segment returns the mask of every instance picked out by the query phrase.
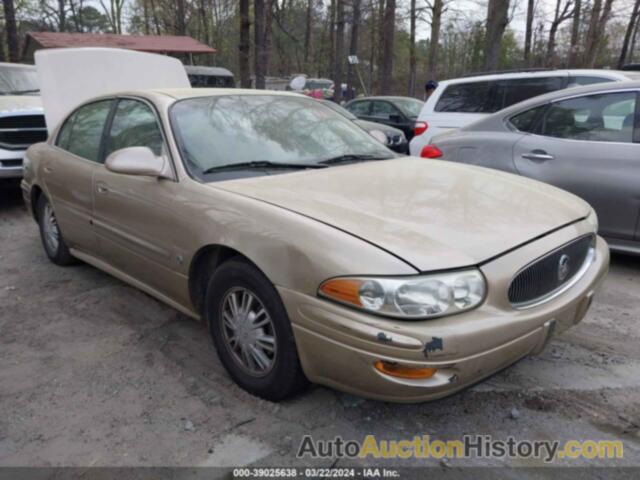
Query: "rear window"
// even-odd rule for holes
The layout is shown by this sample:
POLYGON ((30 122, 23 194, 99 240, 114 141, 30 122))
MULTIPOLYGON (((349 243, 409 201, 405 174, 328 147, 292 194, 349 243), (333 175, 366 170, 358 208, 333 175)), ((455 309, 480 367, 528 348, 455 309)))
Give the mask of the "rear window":
POLYGON ((435 107, 435 112, 484 113, 492 113, 517 103, 539 95, 566 88, 566 78, 556 76, 554 77, 540 77, 500 80, 464 83, 449 85, 442 94, 435 107))
POLYGON ((569 77, 569 86, 585 86, 595 84, 614 81, 612 79, 603 77, 593 76, 584 76, 581 75, 577 76, 569 77))

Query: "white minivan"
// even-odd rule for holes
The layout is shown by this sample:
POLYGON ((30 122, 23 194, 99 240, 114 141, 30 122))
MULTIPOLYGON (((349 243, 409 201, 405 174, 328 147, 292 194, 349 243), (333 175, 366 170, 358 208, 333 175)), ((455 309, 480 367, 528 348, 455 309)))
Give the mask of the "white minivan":
POLYGON ((433 136, 448 130, 461 128, 489 114, 530 98, 561 89, 612 81, 640 80, 640 71, 595 70, 576 69, 568 70, 521 71, 510 73, 500 73, 469 77, 464 77, 440 82, 437 88, 425 103, 417 119, 414 131, 415 135, 410 144, 410 155, 420 156, 423 148, 429 144, 433 136))

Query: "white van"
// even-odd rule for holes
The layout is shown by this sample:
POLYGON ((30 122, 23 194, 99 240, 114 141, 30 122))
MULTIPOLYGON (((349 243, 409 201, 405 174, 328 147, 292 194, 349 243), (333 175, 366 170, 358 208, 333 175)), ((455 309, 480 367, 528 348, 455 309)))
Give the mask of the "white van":
POLYGON ((440 82, 437 88, 425 103, 417 119, 414 131, 415 135, 410 144, 410 155, 419 156, 423 146, 429 145, 432 137, 447 130, 461 128, 492 113, 532 97, 567 88, 611 81, 640 80, 640 71, 591 70, 577 69, 567 70, 520 71, 511 73, 500 73, 454 79, 440 82))

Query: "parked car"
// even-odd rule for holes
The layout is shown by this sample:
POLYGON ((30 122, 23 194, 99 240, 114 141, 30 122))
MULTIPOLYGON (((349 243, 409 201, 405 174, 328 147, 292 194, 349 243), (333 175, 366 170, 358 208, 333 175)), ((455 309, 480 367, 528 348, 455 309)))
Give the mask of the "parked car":
POLYGON ((603 84, 555 92, 520 103, 456 131, 435 136, 432 145, 424 148, 426 156, 437 157, 456 162, 480 165, 518 174, 554 185, 580 196, 592 205, 600 218, 600 232, 608 241, 612 249, 625 252, 640 254, 640 198, 639 194, 640 176, 640 82, 620 82, 603 84))
POLYGON ((197 88, 235 88, 235 83, 233 73, 227 69, 219 67, 185 65, 185 70, 192 87, 197 88))
POLYGON ((325 105, 353 122, 361 128, 370 133, 375 132, 380 132, 384 134, 386 138, 386 141, 385 145, 392 150, 404 154, 408 153, 408 142, 402 130, 388 126, 384 124, 362 120, 359 119, 345 108, 330 100, 319 100, 325 105))
POLYGON ((614 81, 640 80, 640 72, 626 71, 574 69, 576 70, 565 70, 522 71, 510 73, 499 73, 454 79, 441 82, 422 108, 415 126, 415 136, 410 145, 411 155, 419 155, 423 147, 431 142, 432 137, 442 132, 463 127, 490 114, 532 97, 567 88, 614 81))
POLYGON ((9 63, 0 63, 0 179, 18 179, 22 177, 23 156, 25 151, 31 144, 47 140, 47 131, 38 88, 36 72, 33 66, 9 63))
POLYGON ((380 96, 378 97, 366 97, 355 99, 345 104, 345 108, 357 117, 363 120, 381 123, 402 130, 409 141, 414 136, 414 128, 417 117, 420 112, 424 102, 410 97, 388 97, 380 96))
POLYGON ((295 94, 247 90, 159 89, 98 96, 71 110, 46 142, 29 147, 22 186, 25 201, 38 223, 46 256, 57 265, 69 265, 76 257, 139 288, 189 316, 206 320, 220 359, 233 379, 245 390, 269 400, 279 400, 298 393, 310 381, 377 399, 412 402, 442 397, 474 383, 529 354, 540 351, 553 333, 565 330, 583 317, 608 268, 607 243, 595 235, 597 217, 587 203, 556 188, 519 177, 446 162, 426 164, 424 159, 396 156, 355 124, 311 99, 295 94))

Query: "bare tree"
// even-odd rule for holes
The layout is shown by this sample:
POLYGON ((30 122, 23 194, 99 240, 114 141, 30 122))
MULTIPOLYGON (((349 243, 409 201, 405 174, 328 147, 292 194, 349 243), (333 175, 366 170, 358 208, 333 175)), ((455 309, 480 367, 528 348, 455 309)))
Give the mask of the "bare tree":
POLYGON ((344 0, 336 0, 336 20, 334 66, 334 101, 340 103, 342 99, 343 68, 344 62, 344 38, 345 22, 344 11, 345 9, 344 0))
MULTIPOLYGON (((100 0, 100 4, 103 9, 111 27, 112 32, 118 34, 122 33, 122 17, 123 7, 126 0, 110 0, 109 6, 105 5, 104 1, 100 0)), ((183 0, 178 0, 178 3, 185 1, 183 0)), ((64 3, 64 0, 60 0, 61 3, 64 3)))
MULTIPOLYGON (((359 32, 359 26, 361 19, 361 0, 352 0, 352 8, 351 27, 350 38, 349 55, 354 56, 358 56, 359 32)), ((347 99, 351 99, 351 93, 355 87, 354 68, 358 68, 349 63, 348 65, 347 80, 347 99)))
POLYGON ((310 59, 311 35, 312 31, 313 9, 313 0, 307 0, 305 20, 304 48, 304 60, 305 68, 307 71, 310 67, 309 63, 310 59))
POLYGON ((525 66, 530 66, 531 62, 531 54, 532 38, 535 4, 535 0, 527 0, 526 28, 525 33, 525 38, 523 58, 525 66))
POLYGON ((7 39, 9 62, 17 62, 20 60, 19 43, 16 24, 14 3, 13 0, 3 0, 3 4, 5 21, 7 39))
POLYGON ((626 29, 622 47, 619 59, 617 65, 618 69, 622 68, 626 63, 630 45, 633 34, 636 29, 640 15, 640 0, 636 0, 634 4, 633 11, 626 29))
POLYGON ((264 0, 254 0, 254 21, 253 25, 254 31, 254 64, 255 86, 256 89, 265 89, 265 75, 264 52, 264 23, 265 17, 264 0))
POLYGON ((500 54, 502 39, 505 29, 509 22, 509 0, 489 0, 488 4, 486 28, 485 39, 485 52, 484 69, 488 71, 496 70, 499 65, 500 54))
POLYGON ((442 15, 444 11, 444 0, 434 0, 433 4, 429 4, 431 20, 430 39, 427 62, 427 77, 430 79, 436 79, 438 76, 438 58, 440 38, 441 23, 442 15))
POLYGON ((238 61, 241 88, 251 88, 250 68, 249 64, 250 60, 250 27, 251 25, 249 17, 249 0, 239 0, 240 36, 238 50, 239 54, 238 61))
POLYGON ((555 54, 556 36, 558 29, 563 22, 569 19, 573 16, 573 0, 565 0, 563 5, 563 0, 556 0, 556 3, 554 17, 549 30, 549 34, 547 46, 547 55, 546 57, 548 65, 553 65, 555 54))
POLYGON ((573 16, 571 34, 569 55, 568 56, 568 65, 571 67, 575 67, 577 63, 579 57, 578 52, 578 45, 580 34, 581 8, 582 4, 581 0, 575 0, 575 3, 573 16))
POLYGON ((594 67, 601 48, 602 40, 605 33, 605 28, 611 14, 612 6, 614 0, 604 0, 604 6, 601 0, 594 0, 585 43, 584 62, 584 66, 590 67, 594 67))
POLYGON ((409 18, 410 22, 409 56, 409 71, 408 94, 410 96, 414 96, 416 89, 416 19, 417 15, 416 0, 410 0, 409 18))
POLYGON ((381 95, 387 95, 391 93, 392 85, 392 81, 394 41, 396 6, 396 0, 386 0, 386 4, 384 9, 383 28, 381 37, 383 42, 382 61, 381 66, 379 69, 379 86, 381 95))

